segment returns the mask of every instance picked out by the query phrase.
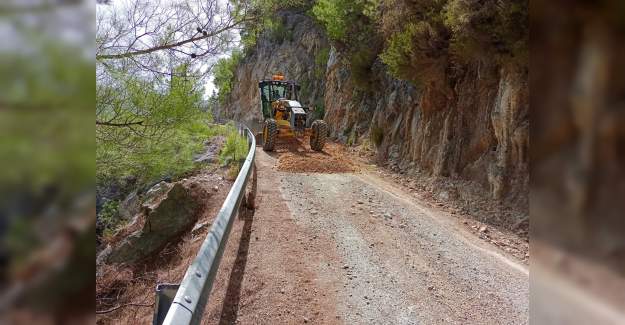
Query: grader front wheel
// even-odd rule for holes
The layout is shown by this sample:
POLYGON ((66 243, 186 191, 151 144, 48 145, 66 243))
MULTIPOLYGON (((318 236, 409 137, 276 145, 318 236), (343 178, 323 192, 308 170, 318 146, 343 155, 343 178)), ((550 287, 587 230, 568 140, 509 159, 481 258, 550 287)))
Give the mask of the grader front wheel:
POLYGON ((312 130, 310 140, 310 146, 312 150, 318 151, 322 151, 325 144, 327 133, 327 124, 322 120, 317 120, 312 123, 311 128, 312 130))
POLYGON ((275 119, 267 119, 264 126, 263 131, 263 151, 273 151, 275 145, 277 134, 277 125, 275 119))

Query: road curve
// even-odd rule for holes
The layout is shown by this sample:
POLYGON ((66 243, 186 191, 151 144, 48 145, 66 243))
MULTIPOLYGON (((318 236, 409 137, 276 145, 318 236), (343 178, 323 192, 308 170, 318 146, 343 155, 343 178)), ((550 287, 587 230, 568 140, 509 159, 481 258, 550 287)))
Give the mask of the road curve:
POLYGON ((240 324, 278 323, 299 324, 524 324, 529 322, 529 273, 527 267, 503 255, 464 229, 457 220, 418 201, 390 183, 366 172, 350 174, 320 174, 286 173, 275 170, 275 157, 257 149, 258 194, 256 211, 251 222, 249 247, 246 251, 244 271, 236 301, 226 301, 226 320, 240 324))

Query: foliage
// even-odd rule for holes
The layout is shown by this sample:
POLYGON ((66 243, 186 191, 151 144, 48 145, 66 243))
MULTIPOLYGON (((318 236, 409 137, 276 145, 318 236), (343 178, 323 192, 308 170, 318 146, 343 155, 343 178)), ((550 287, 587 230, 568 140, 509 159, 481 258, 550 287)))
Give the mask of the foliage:
POLYGON ((390 37, 386 50, 379 56, 382 60, 389 68, 391 73, 398 78, 412 81, 415 84, 422 84, 425 79, 438 78, 443 71, 446 63, 446 40, 437 29, 429 22, 422 21, 417 23, 408 23, 401 32, 395 33, 390 37))
POLYGON ((316 2, 311 11, 313 16, 324 26, 330 39, 341 42, 346 42, 348 35, 352 36, 352 31, 356 28, 364 21, 374 21, 366 18, 375 18, 377 15, 377 7, 380 1, 374 0, 320 0, 316 2))
POLYGON ((445 7, 444 20, 445 25, 452 31, 452 37, 451 50, 455 56, 465 61, 473 59, 484 60, 494 59, 502 63, 509 61, 516 63, 527 62, 528 56, 529 24, 527 1, 499 1, 491 0, 478 2, 470 0, 450 0, 445 7))
POLYGON ((320 120, 324 119, 325 115, 325 111, 324 100, 323 98, 318 98, 315 102, 313 106, 314 107, 312 120, 320 120))
POLYGON ((381 145, 384 138, 384 130, 380 127, 376 125, 372 125, 370 129, 370 138, 372 143, 377 147, 381 145))
POLYGON ((392 74, 397 77, 403 77, 402 72, 406 70, 407 64, 410 60, 410 58, 413 54, 412 39, 416 33, 417 26, 411 23, 407 25, 404 31, 395 34, 390 38, 388 47, 386 49, 380 56, 382 60, 389 68, 392 74))
MULTIPOLYGON (((48 24, 46 14, 41 15, 5 16, 3 37, 8 40, 0 51, 0 158, 0 213, 2 220, 2 234, 0 238, 5 276, 9 276, 8 272, 31 266, 38 252, 63 232, 73 220, 89 216, 91 195, 94 185, 95 164, 93 158, 95 143, 93 136, 93 105, 95 96, 94 77, 94 62, 85 53, 79 42, 68 43, 56 37, 58 23, 48 24)), ((63 271, 67 264, 61 262, 54 265, 55 271, 63 271)), ((37 271, 50 271, 48 265, 42 265, 37 271)))
MULTIPOLYGON (((127 176, 137 176, 139 186, 152 180, 167 177, 179 177, 199 167, 193 160, 193 156, 203 149, 203 143, 209 138, 223 131, 222 128, 208 125, 212 120, 210 113, 201 110, 201 90, 197 80, 191 76, 185 77, 183 73, 170 79, 168 90, 155 88, 149 81, 129 77, 121 74, 116 75, 116 80, 124 89, 113 87, 111 91, 101 92, 108 94, 122 92, 126 95, 111 100, 99 97, 97 104, 102 106, 102 111, 117 109, 122 114, 149 112, 143 115, 145 128, 155 132, 143 132, 139 129, 101 125, 97 125, 98 143, 96 152, 97 176, 98 183, 105 184, 127 176)), ((98 88, 106 86, 98 84, 98 88)))
POLYGON ((315 57, 315 62, 314 73, 316 78, 323 78, 325 74, 326 70, 326 66, 329 58, 329 53, 330 49, 326 47, 327 48, 324 48, 320 49, 315 57))
POLYGON ((98 182, 105 183, 127 176, 138 176, 138 184, 145 184, 152 180, 167 177, 177 178, 202 166, 193 161, 193 157, 204 148, 203 143, 209 138, 221 132, 219 128, 209 126, 210 118, 208 114, 198 111, 195 115, 195 119, 182 123, 174 129, 169 131, 162 139, 155 139, 140 137, 133 137, 132 141, 136 144, 138 148, 130 148, 119 146, 114 143, 103 142, 98 144, 98 149, 96 153, 98 182))
POLYGON ((324 27, 329 38, 334 41, 337 46, 346 56, 351 69, 351 77, 356 87, 366 90, 371 88, 372 67, 380 51, 382 42, 376 33, 375 26, 378 15, 379 0, 319 0, 312 9, 311 13, 324 27))
POLYGON ((218 61, 213 68, 214 83, 218 91, 218 99, 220 103, 224 103, 234 87, 234 79, 236 70, 243 57, 243 53, 238 50, 234 50, 229 57, 223 58, 218 61))
POLYGON ((310 12, 324 27, 328 36, 347 59, 351 69, 352 80, 359 89, 368 90, 373 83, 371 69, 378 57, 387 65, 392 75, 400 79, 408 80, 417 85, 430 81, 443 78, 449 65, 482 61, 505 64, 527 65, 529 32, 527 1, 499 0, 422 0, 418 1, 400 0, 318 0, 310 12))
POLYGON ((248 152, 248 144, 246 139, 244 136, 240 135, 236 128, 232 125, 228 125, 226 140, 220 154, 220 160, 223 166, 230 165, 239 165, 241 161, 245 160, 246 156, 248 152))
POLYGON ((229 165, 228 170, 226 176, 228 180, 235 180, 237 177, 241 167, 241 163, 239 162, 233 162, 229 165))
POLYGON ((98 216, 98 221, 103 224, 104 230, 104 235, 108 237, 114 233, 121 223, 121 218, 120 220, 118 210, 119 206, 119 202, 115 200, 111 200, 104 203, 100 212, 98 216))
POLYGON ((350 19, 352 18, 350 14, 355 11, 352 8, 352 4, 356 4, 356 2, 348 1, 319 0, 312 9, 313 16, 323 24, 330 39, 338 41, 344 41, 346 37, 350 19))
POLYGON ((280 20, 267 20, 270 21, 266 24, 265 28, 269 33, 270 38, 276 43, 281 44, 285 41, 289 41, 289 42, 293 41, 293 31, 287 28, 284 21, 280 20))
POLYGON ((373 46, 369 46, 370 44, 363 44, 357 47, 354 47, 352 51, 348 53, 348 58, 351 71, 351 79, 357 89, 364 90, 371 90, 375 82, 372 71, 373 66, 379 54, 379 49, 373 46))
POLYGON ((269 30, 273 37, 281 41, 285 40, 292 39, 292 33, 285 28, 282 21, 276 21, 277 13, 283 10, 291 10, 301 8, 306 8, 311 1, 308 0, 229 0, 238 9, 234 11, 243 13, 247 10, 257 18, 245 24, 240 33, 241 41, 244 53, 248 53, 255 48, 258 37, 264 32, 269 30))
POLYGON ((395 77, 411 81, 417 85, 429 80, 442 78, 448 66, 466 64, 473 62, 486 62, 498 64, 506 64, 527 65, 529 32, 528 11, 527 1, 499 0, 478 1, 474 0, 427 0, 415 2, 400 0, 385 0, 385 6, 392 8, 386 15, 381 25, 381 32, 387 40, 384 50, 380 57, 395 77))

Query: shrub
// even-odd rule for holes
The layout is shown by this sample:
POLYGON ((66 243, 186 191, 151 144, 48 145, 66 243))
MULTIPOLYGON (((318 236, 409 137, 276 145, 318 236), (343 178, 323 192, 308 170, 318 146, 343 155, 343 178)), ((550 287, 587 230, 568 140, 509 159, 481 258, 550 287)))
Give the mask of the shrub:
POLYGON ((352 80, 356 87, 366 90, 371 89, 371 68, 381 50, 381 41, 375 29, 375 21, 377 21, 379 0, 319 0, 312 9, 312 14, 324 27, 328 36, 347 57, 351 72, 352 80))
POLYGON ((323 48, 318 51, 318 52, 315 58, 315 63, 314 74, 316 78, 323 78, 325 74, 328 60, 329 58, 329 53, 330 49, 328 48, 323 48))
POLYGON ((269 32, 269 37, 275 42, 281 44, 285 41, 289 41, 289 42, 293 41, 293 31, 290 29, 288 29, 283 20, 269 20, 268 18, 265 24, 265 30, 269 32))
POLYGON ((348 55, 349 64, 351 73, 351 79, 356 87, 362 90, 371 90, 375 80, 372 79, 373 75, 372 70, 373 65, 379 54, 376 48, 369 46, 365 47, 360 47, 351 51, 348 55))
POLYGON ((377 147, 381 145, 384 138, 384 134, 382 128, 375 125, 372 125, 370 131, 370 138, 372 143, 377 147))
POLYGON ((314 106, 313 116, 313 120, 320 120, 324 119, 325 115, 325 111, 324 100, 323 98, 318 98, 315 103, 314 106))
POLYGON ((228 170, 226 176, 228 180, 235 180, 237 177, 240 170, 241 166, 240 162, 232 162, 228 168, 228 170))
POLYGON ((104 226, 103 235, 105 237, 110 237, 114 233, 121 223, 118 210, 119 202, 115 200, 111 200, 103 203, 102 209, 98 215, 98 221, 104 226))
POLYGON ((315 18, 322 23, 326 30, 328 37, 333 40, 340 41, 345 41, 348 26, 354 12, 352 6, 356 4, 359 1, 333 0, 319 0, 312 9, 312 13, 315 18))
POLYGON ((229 125, 225 143, 221 151, 220 156, 220 161, 223 166, 238 164, 245 159, 248 152, 248 145, 247 141, 245 137, 240 135, 237 130, 233 125, 229 125))
POLYGON ((358 137, 358 135, 356 129, 354 128, 349 134, 347 141, 347 146, 351 146, 356 144, 358 137))
POLYGON ((292 31, 288 30, 283 26, 276 25, 275 18, 281 10, 306 10, 310 8, 311 2, 308 0, 255 0, 250 2, 242 1, 231 1, 236 7, 234 16, 239 15, 238 10, 240 10, 241 18, 246 15, 253 13, 257 18, 243 24, 240 35, 244 53, 250 53, 255 47, 259 36, 268 31, 269 36, 281 42, 284 40, 292 40, 293 36, 292 31))
POLYGON ((529 33, 528 5, 527 1, 500 1, 490 0, 477 2, 470 0, 450 0, 445 7, 444 18, 444 23, 452 32, 451 50, 456 57, 463 61, 480 60, 490 60, 495 59, 499 63, 516 62, 527 62, 529 33))
POLYGON ((380 56, 382 60, 389 68, 391 74, 397 78, 411 81, 416 84, 421 84, 427 79, 431 79, 439 77, 444 70, 444 65, 446 64, 447 44, 445 37, 434 27, 428 22, 423 21, 416 23, 408 23, 403 30, 391 36, 388 43, 387 47, 380 56))

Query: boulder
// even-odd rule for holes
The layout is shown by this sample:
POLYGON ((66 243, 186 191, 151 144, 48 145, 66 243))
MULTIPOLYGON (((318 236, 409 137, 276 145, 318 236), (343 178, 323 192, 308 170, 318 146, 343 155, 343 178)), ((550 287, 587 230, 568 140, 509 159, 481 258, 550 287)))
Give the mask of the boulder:
POLYGON ((143 218, 138 218, 125 229, 136 229, 118 243, 114 243, 106 257, 106 263, 118 263, 133 264, 157 253, 168 243, 176 241, 183 234, 191 229, 196 222, 203 209, 203 198, 198 197, 198 193, 180 183, 174 183, 162 197, 151 197, 152 205, 143 211, 143 218))
POLYGON ((164 181, 161 181, 150 188, 145 194, 143 198, 144 204, 144 205, 147 204, 151 203, 157 198, 168 191, 172 186, 173 185, 164 181))
POLYGON ((129 220, 133 218, 137 214, 140 212, 141 202, 139 197, 136 191, 132 191, 119 205, 118 208, 118 212, 120 217, 125 220, 129 220))

